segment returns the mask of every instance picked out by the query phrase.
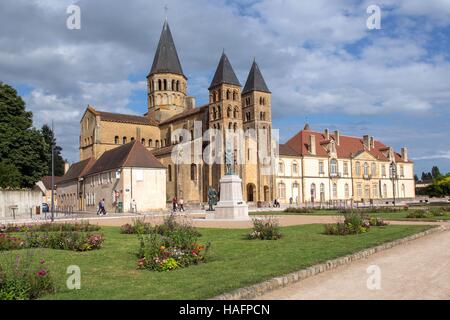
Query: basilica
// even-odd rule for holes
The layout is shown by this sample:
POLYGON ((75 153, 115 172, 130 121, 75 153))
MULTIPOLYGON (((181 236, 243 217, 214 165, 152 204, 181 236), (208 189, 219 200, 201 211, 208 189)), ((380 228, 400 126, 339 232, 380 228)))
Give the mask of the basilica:
MULTIPOLYGON (((206 203, 209 185, 219 191, 219 181, 226 171, 226 163, 208 163, 200 156, 212 141, 205 141, 204 132, 213 129, 219 137, 228 131, 244 131, 255 130, 257 139, 267 141, 267 147, 252 143, 246 139, 241 143, 234 144, 233 152, 242 154, 247 161, 234 165, 234 171, 242 180, 244 200, 251 204, 265 205, 276 199, 282 203, 308 204, 331 202, 343 204, 358 202, 389 202, 395 199, 414 198, 413 162, 409 159, 406 147, 397 152, 368 134, 361 137, 347 136, 337 131, 315 131, 307 124, 289 140, 272 148, 272 101, 271 92, 256 61, 251 64, 243 87, 224 51, 221 56, 209 87, 209 103, 197 107, 195 98, 188 95, 188 79, 183 70, 167 19, 163 27, 147 80, 148 101, 147 112, 141 116, 113 113, 88 105, 80 122, 80 162, 71 166, 83 167, 72 173, 78 180, 71 202, 78 210, 86 210, 97 202, 89 199, 92 195, 86 194, 83 184, 83 172, 89 172, 103 156, 104 169, 117 170, 108 164, 114 161, 112 150, 119 148, 128 150, 124 159, 135 158, 134 165, 138 168, 143 162, 132 152, 139 152, 143 158, 150 159, 144 166, 165 170, 164 202, 174 197, 183 198, 186 203, 206 203), (195 144, 201 148, 191 148, 189 163, 176 163, 173 156, 175 148, 180 144, 195 144), (276 169, 267 174, 266 166, 276 169), (179 134, 180 129, 189 134, 179 134), (127 149, 124 145, 134 145, 127 149), (260 157, 263 152, 267 157, 260 157)), ((110 197, 112 204, 125 194, 128 190, 117 190, 112 187, 109 191, 116 196, 110 197)), ((150 182, 141 188, 153 189, 154 185, 150 182)), ((64 192, 58 192, 58 196, 64 197, 64 192)), ((94 187, 91 194, 96 194, 94 187)))

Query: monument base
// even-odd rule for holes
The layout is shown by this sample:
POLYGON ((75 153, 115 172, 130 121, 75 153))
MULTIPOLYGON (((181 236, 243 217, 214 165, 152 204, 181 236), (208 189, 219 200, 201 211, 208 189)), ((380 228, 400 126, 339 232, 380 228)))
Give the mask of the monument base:
POLYGON ((207 215, 206 219, 240 220, 250 220, 248 213, 248 205, 243 201, 242 192, 242 181, 239 176, 235 175, 226 175, 221 178, 220 183, 220 200, 217 204, 214 211, 207 211, 207 215))

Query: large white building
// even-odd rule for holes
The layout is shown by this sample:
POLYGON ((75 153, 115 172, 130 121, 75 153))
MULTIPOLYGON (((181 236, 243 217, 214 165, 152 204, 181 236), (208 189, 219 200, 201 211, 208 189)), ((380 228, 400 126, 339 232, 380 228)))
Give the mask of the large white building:
POLYGON ((361 138, 341 135, 339 131, 331 133, 327 130, 320 132, 312 131, 307 124, 304 129, 279 147, 278 169, 276 180, 278 200, 282 203, 332 203, 336 205, 349 205, 356 202, 388 203, 395 198, 402 200, 415 197, 415 188, 413 163, 408 157, 407 148, 402 148, 400 154, 367 134, 361 138))

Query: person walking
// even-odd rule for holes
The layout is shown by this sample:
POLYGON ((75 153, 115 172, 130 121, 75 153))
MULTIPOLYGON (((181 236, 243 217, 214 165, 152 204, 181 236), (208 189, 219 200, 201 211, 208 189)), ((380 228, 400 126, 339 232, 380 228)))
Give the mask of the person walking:
POLYGON ((102 201, 99 201, 98 205, 98 209, 96 214, 99 215, 101 214, 102 210, 102 201))
POLYGON ((105 215, 107 214, 105 206, 105 200, 104 197, 101 201, 101 214, 105 215))
POLYGON ((172 200, 173 210, 171 211, 176 212, 177 210, 177 199, 175 195, 172 200))
POLYGON ((180 213, 182 210, 183 212, 185 211, 184 206, 184 202, 183 198, 180 198, 178 203, 179 205, 179 209, 180 213))

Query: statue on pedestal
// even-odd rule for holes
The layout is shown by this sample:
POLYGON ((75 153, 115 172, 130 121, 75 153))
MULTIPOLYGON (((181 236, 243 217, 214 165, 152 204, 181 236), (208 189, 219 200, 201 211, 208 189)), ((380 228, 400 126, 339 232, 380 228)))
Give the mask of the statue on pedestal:
POLYGON ((213 205, 217 205, 217 193, 215 189, 210 186, 209 185, 208 192, 208 203, 209 207, 207 211, 214 211, 213 205))
POLYGON ((234 174, 233 169, 233 156, 232 151, 229 147, 228 149, 227 147, 225 155, 226 173, 224 174, 228 175, 232 175, 234 174))

